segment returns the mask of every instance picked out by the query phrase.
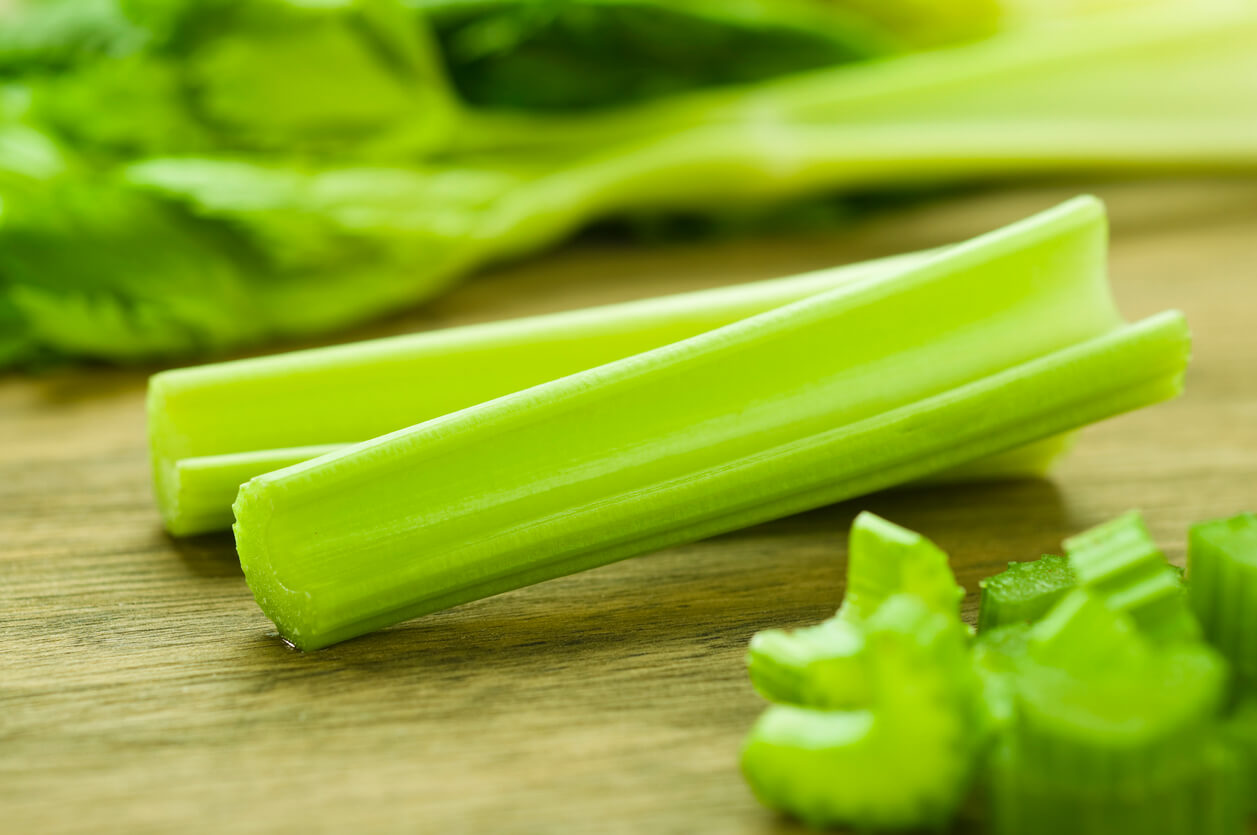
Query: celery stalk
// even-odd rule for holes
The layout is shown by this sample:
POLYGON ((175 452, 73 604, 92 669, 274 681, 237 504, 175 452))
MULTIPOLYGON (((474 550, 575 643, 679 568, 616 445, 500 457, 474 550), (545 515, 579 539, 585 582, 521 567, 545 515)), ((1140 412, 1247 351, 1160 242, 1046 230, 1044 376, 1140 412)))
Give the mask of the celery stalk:
POLYGON ((187 535, 228 528, 231 523, 230 505, 242 484, 259 474, 286 467, 344 448, 345 444, 326 444, 187 457, 170 461, 162 472, 159 488, 159 503, 167 519, 167 528, 176 535, 187 535))
POLYGON ((572 373, 674 342, 838 286, 880 275, 928 257, 928 252, 891 257, 790 277, 574 311, 435 331, 163 372, 150 379, 148 397, 149 435, 157 499, 168 529, 178 536, 231 526, 230 506, 240 485, 252 477, 330 451, 334 446, 356 443, 572 373), (189 476, 197 481, 191 488, 183 483, 189 476))
MULTIPOLYGON (((909 153, 915 167, 946 176, 965 176, 968 166, 982 171, 978 151, 995 153, 994 165, 1056 168, 1073 162, 1164 165, 1206 163, 1210 157, 1253 161, 1254 103, 1257 95, 1257 12, 1245 4, 1205 10, 1181 4, 1174 8, 1127 12, 1048 27, 1017 30, 951 48, 795 75, 745 89, 715 90, 589 116, 541 119, 528 115, 473 114, 464 128, 461 143, 475 149, 605 147, 710 126, 744 131, 746 159, 790 134, 791 127, 830 128, 831 159, 843 158, 857 173, 866 159, 879 160, 894 151, 909 153), (919 141, 927 129, 931 141, 919 141)), ((895 177, 888 167, 878 175, 895 177)))
MULTIPOLYGON (((182 536, 231 527, 231 506, 241 485, 252 477, 555 378, 678 340, 853 281, 863 280, 929 257, 929 252, 903 255, 790 277, 581 310, 163 372, 153 377, 149 386, 149 429, 156 497, 169 532, 182 536)), ((990 479, 1041 474, 1066 445, 1056 437, 940 474, 935 481, 990 479)))
MULTIPOLYGON (((1110 778, 1089 787, 1077 781, 1065 781, 1036 772, 1037 762, 1025 756, 1011 742, 999 745, 990 758, 987 786, 989 831, 997 835, 1059 835, 1062 831, 1082 835, 1241 835, 1248 830, 1244 824, 1246 788, 1241 757, 1224 743, 1217 731, 1205 728, 1176 774, 1140 779, 1142 775, 1119 781, 1110 778)), ((1103 759, 1087 770, 1087 776, 1098 774, 1109 777, 1103 759)))
MULTIPOLYGON (((166 516, 167 531, 178 537, 229 529, 234 521, 231 508, 241 485, 256 476, 348 447, 348 443, 290 447, 190 457, 173 460, 161 483, 158 501, 166 516)), ((1044 476, 1053 462, 1070 447, 1073 435, 1062 434, 945 470, 911 483, 936 485, 1005 480, 1044 476)), ((398 384, 405 383, 405 375, 398 371, 398 384)))
POLYGON ((254 597, 288 640, 305 650, 322 647, 405 619, 665 546, 690 541, 898 484, 1178 394, 1189 347, 1184 321, 1171 312, 1123 328, 1104 281, 1104 219, 1099 202, 1082 198, 885 275, 845 285, 666 346, 540 385, 253 479, 242 487, 235 506, 237 548, 254 597))
POLYGON ((992 738, 1003 732, 1014 719, 1016 712, 1016 695, 1015 672, 1025 652, 1031 626, 1023 622, 979 632, 972 645, 971 659, 980 683, 980 701, 984 730, 992 738))
MULTIPOLYGON (((121 180, 144 196, 242 232, 265 257, 285 264, 293 247, 278 245, 271 234, 297 224, 278 241, 300 245, 308 223, 317 243, 337 228, 387 258, 352 259, 353 271, 328 270, 317 256, 306 269, 285 268, 249 291, 267 317, 242 334, 215 322, 226 345, 270 335, 326 331, 434 296, 462 276, 489 263, 536 253, 600 217, 630 211, 716 211, 836 191, 1054 174, 1257 170, 1257 9, 1200 10, 1178 3, 1176 10, 1120 14, 1106 22, 1011 31, 961 47, 820 72, 582 116, 471 114, 456 124, 448 154, 417 167, 394 168, 326 162, 311 169, 207 156, 144 159, 126 166, 121 180), (256 198, 254 188, 224 189, 223 182, 264 183, 288 183, 269 198, 256 198), (368 229, 347 220, 366 211, 368 229)), ((77 344, 62 328, 58 340, 77 344)), ((38 311, 39 297, 23 302, 38 311)))

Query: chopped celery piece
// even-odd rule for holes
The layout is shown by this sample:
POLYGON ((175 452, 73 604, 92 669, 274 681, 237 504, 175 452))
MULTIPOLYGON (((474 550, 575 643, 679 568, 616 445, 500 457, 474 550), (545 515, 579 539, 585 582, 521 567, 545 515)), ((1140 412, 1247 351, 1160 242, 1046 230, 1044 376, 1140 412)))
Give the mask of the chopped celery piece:
POLYGON ((847 825, 859 828, 896 829, 939 826, 947 822, 967 793, 976 751, 973 704, 976 686, 966 658, 965 634, 958 621, 932 609, 917 598, 906 594, 892 596, 865 624, 869 649, 867 657, 874 699, 864 708, 846 711, 826 711, 787 705, 770 706, 751 731, 742 751, 742 769, 753 791, 765 805, 788 812, 815 826, 847 825))
POLYGON ((1142 639, 1138 628, 1132 618, 1109 607, 1101 597, 1086 589, 1075 589, 1069 593, 1027 632, 1027 650, 1038 662, 1070 670, 1073 674, 1085 677, 1107 670, 1132 654, 1143 652, 1142 639))
POLYGON ((1192 609, 1201 623, 1205 635, 1234 665, 1238 673, 1250 683, 1257 680, 1257 515, 1246 513, 1226 519, 1197 524, 1189 530, 1188 593, 1192 609))
POLYGON ((1066 559, 1058 556, 1045 555, 1038 560, 1030 562, 1012 562, 1005 571, 981 581, 981 600, 979 612, 978 629, 984 631, 1019 622, 1029 623, 1039 619, 1074 585, 1073 573, 1066 559))
POLYGON ((794 630, 765 630, 754 635, 748 648, 748 672, 758 693, 772 701, 822 708, 860 707, 870 700, 862 622, 874 615, 891 595, 906 594, 915 597, 926 607, 952 617, 959 627, 959 601, 964 595, 949 567, 946 554, 922 536, 864 511, 855 520, 851 528, 845 601, 839 615, 817 625, 794 630))
POLYGON ((1015 711, 1015 690, 1014 675, 1021 658, 1026 651, 1029 635, 1029 626, 1022 621, 979 632, 972 646, 971 656, 980 684, 982 714, 988 733, 1000 731, 1011 721, 1015 711))
POLYGON ((148 397, 149 436, 157 499, 168 529, 177 536, 231 527, 231 506, 240 485, 249 478, 330 450, 330 446, 356 443, 554 379, 695 335, 847 283, 868 279, 930 257, 926 251, 790 277, 554 314, 435 331, 162 372, 150 379, 148 397), (217 493, 183 489, 179 462, 197 458, 196 470, 222 485, 217 493), (292 449, 327 445, 321 451, 292 449), (253 458, 216 458, 246 453, 253 458))
POLYGON ((1190 610, 1180 575, 1168 563, 1148 532, 1140 515, 1133 511, 1071 538, 1064 543, 1069 562, 1080 585, 1096 592, 1110 607, 1129 613, 1142 630, 1155 637, 1167 640, 1196 638, 1200 629, 1190 610))
POLYGON ((948 563, 947 555, 933 543, 921 535, 889 522, 869 512, 862 512, 855 520, 851 528, 846 591, 840 617, 858 621, 872 615, 891 594, 902 593, 914 595, 935 610, 957 616, 964 591, 957 583, 948 563))
POLYGON ((1178 394, 1189 343, 1182 316, 1169 313, 1123 327, 1103 281, 1103 211, 1095 200, 1080 199, 887 274, 851 283, 654 350, 533 387, 257 478, 243 486, 235 504, 237 545, 244 571, 259 604, 291 643, 310 650, 430 612, 648 551, 757 523, 911 480, 1178 394))
POLYGON ((853 623, 835 617, 813 626, 790 630, 771 629, 758 632, 752 637, 748 649, 747 666, 752 683, 760 695, 773 702, 829 709, 857 707, 868 704, 872 697, 865 669, 865 638, 863 630, 853 623))
POLYGON ((1081 589, 1071 593, 1030 630, 1028 646, 1019 656, 1013 678, 1016 705, 993 763, 989 791, 993 829, 1001 834, 1077 831, 1085 833, 1233 833, 1238 831, 1237 763, 1221 743, 1216 718, 1226 693, 1227 664, 1204 644, 1184 641, 1153 647, 1129 615, 1111 608, 1098 596, 1081 589))

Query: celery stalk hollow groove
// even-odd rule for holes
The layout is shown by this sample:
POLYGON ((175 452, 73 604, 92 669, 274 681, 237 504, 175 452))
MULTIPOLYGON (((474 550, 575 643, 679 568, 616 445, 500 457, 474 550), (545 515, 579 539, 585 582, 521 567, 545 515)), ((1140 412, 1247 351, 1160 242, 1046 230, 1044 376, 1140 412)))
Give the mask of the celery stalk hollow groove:
POLYGON ((921 477, 1175 395, 1188 354, 1183 318, 1171 313, 1125 327, 1110 297, 1105 276, 1105 223, 1099 201, 1081 197, 1032 218, 865 280, 852 282, 700 334, 479 404, 253 479, 242 487, 235 505, 237 546, 249 586, 284 637, 305 650, 321 647, 418 615, 658 548, 719 533, 921 477))

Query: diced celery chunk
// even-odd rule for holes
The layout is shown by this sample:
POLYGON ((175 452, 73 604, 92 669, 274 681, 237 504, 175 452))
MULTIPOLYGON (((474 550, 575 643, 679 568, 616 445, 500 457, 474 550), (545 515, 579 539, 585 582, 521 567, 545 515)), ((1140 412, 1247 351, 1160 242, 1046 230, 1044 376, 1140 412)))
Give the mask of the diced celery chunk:
POLYGON ((981 581, 981 600, 979 613, 978 630, 984 631, 1012 624, 1034 622, 1047 612, 1075 583, 1073 572, 1065 558, 1051 555, 1045 555, 1038 560, 1030 562, 1011 563, 1005 571, 981 581))
POLYGON ((1141 630, 1161 640, 1193 639, 1199 635, 1199 627, 1189 607, 1180 574, 1170 565, 1151 537, 1139 512, 1132 511, 1064 541, 1065 550, 1079 585, 1095 592, 1111 607, 1130 614, 1141 630))
POLYGON ((975 698, 978 684, 968 664, 965 633, 957 619, 936 611, 914 595, 892 595, 861 628, 867 630, 867 670, 873 701, 855 710, 821 710, 790 705, 771 706, 754 726, 742 750, 742 769, 750 785, 762 802, 818 826, 844 825, 864 829, 897 829, 941 826, 948 821, 966 795, 977 751, 975 698))

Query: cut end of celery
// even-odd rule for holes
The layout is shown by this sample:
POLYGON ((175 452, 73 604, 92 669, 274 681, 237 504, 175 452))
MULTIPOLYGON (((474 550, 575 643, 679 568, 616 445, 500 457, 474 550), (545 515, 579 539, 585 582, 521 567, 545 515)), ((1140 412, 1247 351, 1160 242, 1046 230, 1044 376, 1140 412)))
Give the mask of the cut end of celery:
POLYGON ((268 494, 251 481, 242 486, 232 507, 237 521, 233 527, 237 550, 246 581, 262 611, 272 620, 284 640, 301 650, 313 650, 327 645, 328 641, 320 642, 314 631, 308 606, 309 594, 287 588, 278 575, 270 553, 266 534, 269 516, 274 510, 268 494))
POLYGON ((182 477, 184 473, 183 462, 167 460, 158 465, 164 471, 157 484, 161 494, 158 500, 166 530, 173 536, 186 537, 221 529, 230 525, 232 520, 230 506, 219 506, 212 509, 190 510, 184 499, 188 489, 187 480, 182 477))
POLYGON ((814 626, 788 631, 776 629, 760 631, 753 636, 748 648, 747 665, 752 684, 760 695, 773 702, 832 709, 857 706, 868 701, 870 685, 864 667, 864 636, 862 631, 846 621, 835 617, 814 626))
MULTIPOLYGON (((743 750, 742 767, 749 784, 761 801, 818 826, 846 825, 860 828, 897 829, 937 826, 947 820, 965 794, 971 772, 975 736, 970 708, 977 682, 971 677, 964 632, 957 615, 942 613, 912 594, 894 593, 861 628, 834 619, 826 623, 865 634, 868 650, 859 649, 865 663, 857 674, 870 679, 863 703, 851 703, 846 710, 819 710, 783 704, 768 708, 750 734, 743 750), (895 781, 883 778, 887 771, 894 771, 895 781)), ((776 647, 792 657, 798 641, 776 647)))
POLYGON ((963 795, 971 772, 964 753, 969 729, 958 715, 946 708, 927 706, 915 715, 885 716, 869 710, 841 711, 818 710, 775 704, 762 715, 742 747, 741 766, 749 786, 764 805, 796 816, 816 827, 849 826, 861 829, 895 830, 937 827, 950 818, 963 795), (890 782, 883 775, 893 770, 899 779, 890 782))

